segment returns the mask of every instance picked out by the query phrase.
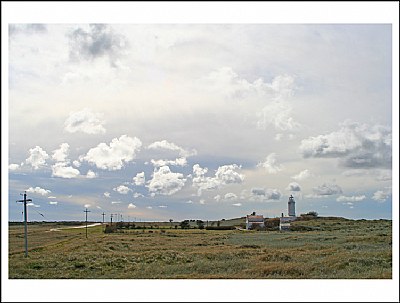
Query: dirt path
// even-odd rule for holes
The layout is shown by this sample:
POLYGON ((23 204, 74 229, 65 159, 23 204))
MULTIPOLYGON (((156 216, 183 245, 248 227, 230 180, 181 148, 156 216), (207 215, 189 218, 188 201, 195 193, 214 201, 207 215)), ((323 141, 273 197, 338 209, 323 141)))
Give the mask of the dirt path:
MULTIPOLYGON (((48 231, 58 231, 67 229, 78 228, 84 228, 86 227, 86 225, 82 225, 84 226, 74 226, 70 227, 56 228, 51 229, 48 231)), ((95 223, 93 224, 87 225, 87 228, 88 227, 92 227, 97 226, 102 224, 100 223, 95 223)))

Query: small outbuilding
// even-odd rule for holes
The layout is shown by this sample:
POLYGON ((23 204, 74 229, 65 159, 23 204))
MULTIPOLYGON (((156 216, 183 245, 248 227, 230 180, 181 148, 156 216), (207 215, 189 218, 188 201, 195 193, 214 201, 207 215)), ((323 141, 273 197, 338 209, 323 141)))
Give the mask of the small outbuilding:
POLYGON ((249 230, 257 228, 264 228, 265 226, 264 219, 263 215, 256 215, 256 213, 254 211, 251 215, 247 215, 246 218, 246 229, 249 230))

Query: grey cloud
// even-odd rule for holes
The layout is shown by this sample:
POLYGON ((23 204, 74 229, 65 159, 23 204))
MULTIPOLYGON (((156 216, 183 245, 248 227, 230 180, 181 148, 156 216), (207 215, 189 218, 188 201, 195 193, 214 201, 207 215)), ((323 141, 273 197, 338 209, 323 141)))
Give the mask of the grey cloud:
POLYGON ((324 184, 313 188, 313 191, 315 195, 320 196, 328 196, 338 194, 342 194, 342 190, 338 185, 334 184, 325 184, 324 182, 324 184))
POLYGON ((83 60, 81 59, 91 60, 103 56, 108 56, 110 60, 111 65, 115 67, 116 66, 116 62, 122 51, 127 45, 126 37, 113 32, 109 26, 104 24, 91 24, 89 31, 79 28, 75 30, 69 35, 70 43, 70 58, 76 60, 83 60))
POLYGON ((392 164, 392 134, 390 128, 380 125, 369 125, 346 121, 341 126, 341 130, 324 135, 321 135, 302 140, 300 148, 304 158, 339 158, 339 164, 344 167, 351 168, 390 168, 392 164))
POLYGON ((32 24, 10 24, 8 29, 9 31, 9 35, 10 37, 18 33, 30 34, 39 33, 39 34, 48 32, 47 31, 47 27, 43 24, 36 23, 32 24))
POLYGON ((261 188, 252 188, 251 190, 251 194, 253 195, 260 196, 265 196, 265 190, 261 188))
POLYGON ((299 184, 295 182, 292 182, 288 185, 287 190, 292 191, 301 191, 301 188, 299 184))

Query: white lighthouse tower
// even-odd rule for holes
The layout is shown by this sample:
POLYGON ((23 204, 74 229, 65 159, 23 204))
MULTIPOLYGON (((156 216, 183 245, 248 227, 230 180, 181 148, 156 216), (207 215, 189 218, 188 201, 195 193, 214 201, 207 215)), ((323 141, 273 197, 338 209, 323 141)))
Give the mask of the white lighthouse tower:
POLYGON ((289 198, 288 205, 288 216, 290 217, 294 217, 296 216, 295 211, 295 202, 293 197, 292 194, 289 198))

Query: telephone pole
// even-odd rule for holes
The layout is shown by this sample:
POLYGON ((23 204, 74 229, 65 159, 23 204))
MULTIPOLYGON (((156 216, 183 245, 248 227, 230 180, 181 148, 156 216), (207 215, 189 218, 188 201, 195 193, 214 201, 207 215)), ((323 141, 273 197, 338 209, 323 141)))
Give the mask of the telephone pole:
POLYGON ((112 225, 113 213, 112 215, 111 213, 110 217, 111 221, 110 222, 111 227, 112 225))
POLYGON ((87 213, 89 212, 91 211, 87 210, 87 207, 84 212, 86 213, 85 215, 86 229, 86 239, 87 237, 87 213))
POLYGON ((19 200, 15 202, 23 202, 24 204, 24 225, 25 243, 25 257, 29 256, 28 255, 28 248, 27 231, 27 202, 31 202, 33 200, 31 199, 26 199, 27 193, 26 195, 26 190, 23 195, 24 196, 24 200, 19 200))
POLYGON ((104 223, 104 219, 105 213, 103 211, 102 215, 103 219, 103 225, 104 223))

